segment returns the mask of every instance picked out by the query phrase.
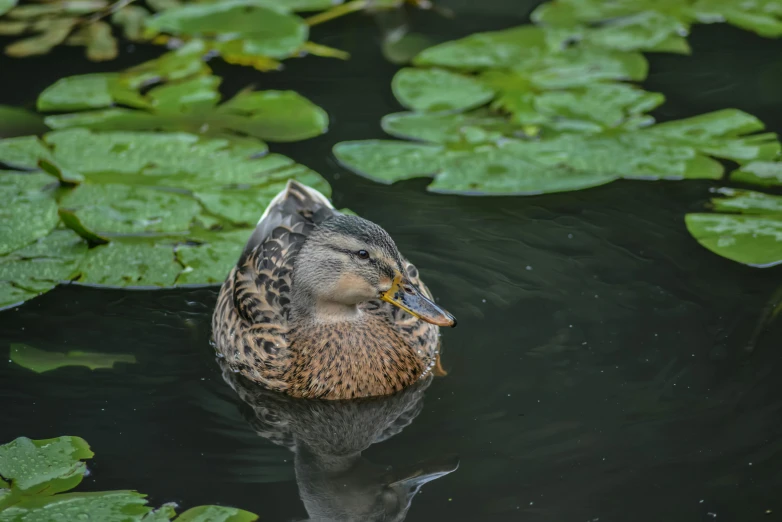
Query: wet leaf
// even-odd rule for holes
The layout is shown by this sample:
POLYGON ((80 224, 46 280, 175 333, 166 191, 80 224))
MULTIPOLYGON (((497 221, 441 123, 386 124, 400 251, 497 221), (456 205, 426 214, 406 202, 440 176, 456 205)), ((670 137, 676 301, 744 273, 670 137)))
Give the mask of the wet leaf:
POLYGON ((85 228, 100 236, 116 234, 136 234, 149 233, 186 234, 193 220, 200 212, 200 204, 188 195, 150 187, 113 184, 85 184, 80 185, 62 197, 60 201, 61 206, 76 215, 85 228))
POLYGON ((48 150, 43 144, 40 139, 34 136, 24 136, 20 137, 8 138, 0 140, 0 162, 14 168, 27 169, 35 169, 38 164, 38 160, 42 158, 47 159, 51 158, 48 150))
POLYGON ((164 54, 157 58, 127 69, 121 77, 129 87, 136 89, 159 82, 183 80, 197 76, 211 74, 211 70, 202 57, 209 51, 202 41, 196 40, 190 42, 175 50, 164 54))
POLYGON ((712 200, 714 209, 723 213, 699 213, 687 214, 685 219, 688 230, 701 245, 719 255, 737 262, 757 267, 770 267, 782 263, 782 196, 775 196, 749 191, 741 191, 730 189, 721 189, 720 193, 727 198, 716 198, 712 200))
POLYGON ((210 37, 219 36, 219 42, 231 42, 237 45, 236 51, 249 55, 281 59, 293 55, 307 39, 308 27, 300 18, 242 0, 231 0, 222 2, 191 4, 166 10, 146 20, 146 28, 153 33, 165 33, 177 36, 200 37, 210 37))
POLYGON ((115 240, 108 244, 90 249, 81 264, 79 283, 115 287, 131 287, 144 288, 173 286, 182 267, 175 259, 173 244, 159 243, 138 238, 133 240, 123 241, 115 240))
POLYGON ((135 5, 129 5, 112 14, 112 22, 122 27, 124 35, 128 40, 135 41, 143 41, 142 37, 144 28, 144 20, 151 14, 145 8, 135 5))
POLYGON ((381 140, 356 141, 342 142, 335 145, 333 150, 334 154, 341 164, 360 174, 364 175, 376 181, 387 183, 435 174, 441 169, 445 149, 441 146, 381 140))
POLYGON ((31 497, 0 512, 0 522, 21 522, 78 520, 80 515, 87 514, 90 518, 107 522, 120 522, 138 520, 152 510, 146 504, 145 495, 136 492, 119 490, 115 491, 83 493, 68 493, 44 497, 31 497))
POLYGON ((258 516, 249 512, 234 508, 219 506, 201 506, 187 510, 176 519, 179 522, 252 522, 258 520, 258 516))
POLYGON ((185 267, 179 276, 176 282, 181 285, 198 284, 221 284, 237 261, 247 241, 252 233, 253 229, 247 228, 220 234, 212 234, 211 241, 198 245, 179 246, 176 252, 177 260, 185 267))
POLYGON ((78 275, 78 267, 87 250, 87 244, 76 234, 69 230, 56 230, 34 243, 0 257, 0 308, 11 306, 33 298, 52 289, 61 282, 69 281, 78 275))
MULTIPOLYGON (((535 22, 560 27, 571 27, 581 24, 585 25, 599 23, 605 20, 610 20, 614 23, 621 23, 636 16, 651 15, 664 19, 646 29, 647 33, 661 32, 663 24, 681 24, 685 30, 674 32, 685 35, 691 24, 696 22, 705 23, 726 22, 768 37, 782 36, 782 11, 777 0, 750 0, 737 3, 732 0, 702 0, 683 2, 661 2, 654 0, 619 0, 608 2, 597 0, 558 0, 543 4, 533 12, 532 18, 535 22)), ((659 50, 653 48, 645 50, 659 50)))
POLYGON ((17 0, 0 0, 0 15, 2 15, 9 11, 16 6, 17 2, 17 0))
POLYGON ((105 22, 101 21, 92 22, 87 25, 87 36, 88 40, 86 53, 89 60, 94 61, 106 61, 116 58, 118 52, 117 47, 117 40, 113 37, 111 26, 105 22))
MULTIPOLYGON (((78 437, 63 436, 53 439, 37 440, 21 437, 9 443, 0 446, 0 474, 11 483, 13 490, 22 495, 39 495, 45 498, 59 492, 71 489, 80 483, 86 471, 86 466, 82 460, 90 458, 94 455, 85 441, 78 437)), ((0 510, 0 520, 14 520, 8 517, 8 510, 0 510)))
MULTIPOLYGON (((242 91, 233 98, 218 106, 220 78, 213 76, 198 76, 190 80, 162 85, 151 89, 143 98, 139 95, 134 105, 150 107, 148 111, 137 111, 120 108, 51 116, 44 121, 54 129, 78 127, 100 130, 182 130, 194 133, 218 136, 241 134, 272 141, 293 141, 310 138, 324 133, 328 125, 327 113, 293 91, 242 91)), ((100 88, 101 98, 88 98, 89 90, 81 88, 87 81, 78 77, 68 84, 54 84, 48 94, 44 92, 38 102, 49 110, 63 110, 64 106, 84 105, 107 106, 107 96, 119 104, 128 99, 124 90, 120 90, 123 98, 117 97, 116 78, 104 74, 105 87, 100 88), (58 99, 54 99, 53 93, 57 93, 58 99)))
POLYGON ((126 85, 123 81, 123 75, 116 73, 95 73, 63 78, 46 88, 39 96, 37 102, 37 109, 42 112, 57 111, 67 111, 108 107, 116 103, 136 107, 147 107, 151 103, 134 89, 126 85))
POLYGON ((85 240, 87 241, 90 246, 106 244, 110 241, 107 237, 101 236, 94 232, 86 228, 77 215, 73 211, 59 207, 58 214, 62 222, 65 227, 72 230, 85 240))
POLYGON ((522 134, 522 128, 513 124, 502 117, 484 110, 479 110, 468 113, 442 114, 408 112, 388 114, 381 121, 382 129, 392 136, 436 143, 460 142, 469 143, 494 143, 503 138, 522 134))
POLYGON ((195 192, 195 196, 209 212, 220 216, 235 224, 244 225, 255 225, 266 206, 280 191, 284 189, 289 179, 294 179, 320 191, 328 196, 331 188, 321 176, 301 165, 296 166, 278 171, 268 177, 264 183, 250 186, 214 188, 210 190, 202 189, 195 192))
POLYGON ((392 82, 392 87, 395 97, 407 108, 423 111, 438 111, 463 110, 477 107, 486 103, 494 97, 494 91, 476 79, 440 69, 426 69, 404 68, 395 75, 392 82))
POLYGON ((116 363, 123 363, 132 364, 136 362, 134 355, 95 353, 76 351, 71 351, 66 353, 45 351, 20 343, 12 343, 10 347, 10 360, 19 365, 36 373, 42 373, 63 367, 76 366, 83 366, 91 370, 102 369, 112 369, 116 363))
POLYGON ((773 186, 782 185, 782 162, 762 161, 755 161, 746 164, 731 174, 731 181, 754 184, 764 186, 773 186))
POLYGON ((37 134, 44 132, 46 128, 41 117, 20 107, 13 107, 0 105, 0 138, 37 134))
POLYGON ((68 36, 73 29, 77 22, 77 18, 64 18, 50 21, 42 29, 41 33, 37 36, 19 40, 5 47, 5 52, 8 56, 17 57, 22 57, 46 54, 54 47, 62 43, 68 36))
POLYGON ((0 200, 4 201, 0 209, 0 254, 5 254, 29 244, 47 235, 57 225, 57 204, 54 197, 53 186, 57 185, 56 179, 44 174, 8 171, 0 171, 0 200))

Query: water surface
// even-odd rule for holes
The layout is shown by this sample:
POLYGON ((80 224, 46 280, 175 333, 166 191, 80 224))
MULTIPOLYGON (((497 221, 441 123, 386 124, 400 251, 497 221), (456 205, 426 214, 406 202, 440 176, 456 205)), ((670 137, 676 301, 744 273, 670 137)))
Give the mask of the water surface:
MULTIPOLYGON (((684 229, 683 214, 703 208, 711 182, 621 182, 581 192, 523 198, 456 197, 426 193, 421 180, 385 186, 359 178, 336 165, 328 152, 338 140, 383 137, 378 118, 399 109, 388 87, 396 66, 382 60, 376 23, 360 15, 319 29, 315 41, 349 50, 355 58, 347 63, 315 58, 286 61, 286 71, 275 75, 216 64, 227 94, 254 82, 261 88, 293 88, 327 109, 332 130, 320 139, 272 148, 322 173, 332 184, 335 202, 385 226, 406 256, 416 263, 436 297, 460 319, 458 329, 443 331, 443 362, 450 375, 436 379, 425 392, 422 410, 406 428, 364 452, 367 462, 396 467, 458 455, 459 469, 425 485, 414 499, 406 521, 514 521, 766 521, 782 514, 782 393, 782 320, 759 328, 764 308, 781 281, 780 269, 756 270, 722 259, 701 248, 684 229)), ((152 505, 175 500, 184 507, 209 503, 234 505, 260 514, 266 522, 307 519, 290 450, 256 434, 248 407, 225 382, 210 345, 210 317, 217 290, 121 291, 70 286, 60 288, 0 316, 0 347, 17 341, 48 350, 77 350, 135 354, 139 362, 107 371, 67 368, 40 375, 0 360, 0 441, 79 434, 97 452, 82 490, 137 489, 149 494, 152 505)), ((782 131, 781 44, 726 26, 695 26, 692 57, 653 55, 647 89, 664 92, 669 100, 656 114, 661 121, 734 106, 759 116, 772 131, 782 131)), ((0 103, 30 105, 41 89, 63 75, 118 69, 154 56, 155 48, 136 48, 114 63, 87 64, 76 49, 62 49, 48 57, 14 61, 0 57, 6 81, 0 87, 0 103)), ((414 15, 415 28, 442 40, 523 23, 534 3, 498 1, 451 2, 460 17, 446 22, 429 13, 414 15)))

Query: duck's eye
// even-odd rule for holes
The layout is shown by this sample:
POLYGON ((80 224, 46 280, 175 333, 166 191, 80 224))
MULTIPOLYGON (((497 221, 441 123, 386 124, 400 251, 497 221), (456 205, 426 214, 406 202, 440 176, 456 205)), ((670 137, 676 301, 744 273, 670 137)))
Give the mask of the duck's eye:
POLYGON ((370 255, 369 254, 366 250, 360 250, 355 254, 361 259, 365 259, 363 260, 369 259, 370 255))

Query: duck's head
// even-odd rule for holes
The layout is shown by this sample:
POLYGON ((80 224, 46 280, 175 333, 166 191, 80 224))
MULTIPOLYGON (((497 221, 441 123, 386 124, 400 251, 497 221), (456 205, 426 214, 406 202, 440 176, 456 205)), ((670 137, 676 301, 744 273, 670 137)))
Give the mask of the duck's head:
POLYGON ((294 308, 303 313, 310 314, 323 321, 347 319, 359 313, 357 305, 363 302, 379 299, 386 301, 427 322, 440 326, 456 326, 455 317, 433 302, 410 282, 403 259, 390 235, 378 225, 356 216, 340 215, 324 221, 309 235, 296 258, 293 276, 292 301, 294 308))

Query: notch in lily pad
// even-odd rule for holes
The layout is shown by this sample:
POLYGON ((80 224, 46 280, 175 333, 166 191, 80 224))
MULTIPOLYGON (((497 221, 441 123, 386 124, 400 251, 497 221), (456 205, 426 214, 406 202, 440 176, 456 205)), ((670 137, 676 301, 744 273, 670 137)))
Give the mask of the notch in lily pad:
POLYGON ((59 179, 61 183, 71 186, 80 184, 84 181, 84 177, 78 173, 64 169, 48 159, 40 159, 38 162, 38 167, 47 173, 59 179))

